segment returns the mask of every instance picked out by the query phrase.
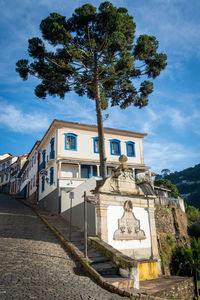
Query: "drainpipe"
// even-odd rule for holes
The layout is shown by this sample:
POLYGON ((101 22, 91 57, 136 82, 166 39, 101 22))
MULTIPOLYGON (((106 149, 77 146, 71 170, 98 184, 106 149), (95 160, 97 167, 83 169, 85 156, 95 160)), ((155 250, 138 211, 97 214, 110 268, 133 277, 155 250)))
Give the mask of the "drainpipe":
POLYGON ((60 177, 61 163, 62 162, 58 161, 57 176, 57 181, 58 195, 58 212, 60 215, 61 211, 61 197, 60 182, 59 184, 60 177))

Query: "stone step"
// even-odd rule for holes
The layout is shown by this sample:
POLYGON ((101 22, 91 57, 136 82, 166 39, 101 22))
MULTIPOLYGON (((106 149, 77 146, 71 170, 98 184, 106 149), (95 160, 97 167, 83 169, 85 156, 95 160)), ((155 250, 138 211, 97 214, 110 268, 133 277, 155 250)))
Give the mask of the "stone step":
POLYGON ((103 276, 104 275, 117 275, 118 271, 116 267, 112 264, 108 262, 104 262, 106 263, 102 263, 94 264, 93 267, 97 272, 103 276))
POLYGON ((88 255, 89 260, 90 258, 91 264, 93 267, 95 264, 104 263, 109 261, 109 258, 108 258, 104 256, 100 256, 94 257, 92 260, 88 255))
POLYGON ((122 278, 119 274, 119 276, 104 276, 104 277, 108 283, 109 283, 115 286, 116 287, 124 289, 129 289, 133 288, 134 282, 134 280, 126 278, 122 278))
POLYGON ((80 242, 75 241, 75 243, 72 238, 72 242, 76 248, 77 247, 80 251, 84 250, 84 244, 83 244, 80 242))
POLYGON ((96 249, 90 247, 88 250, 88 259, 89 257, 92 261, 93 260, 97 257, 102 257, 102 252, 97 251, 99 250, 94 250, 96 249))

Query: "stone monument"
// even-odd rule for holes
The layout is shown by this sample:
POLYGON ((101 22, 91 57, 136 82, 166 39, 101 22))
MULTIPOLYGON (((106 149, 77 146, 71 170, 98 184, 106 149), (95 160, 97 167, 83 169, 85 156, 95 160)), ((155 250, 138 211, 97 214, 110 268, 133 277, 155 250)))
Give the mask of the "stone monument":
POLYGON ((139 280, 150 279, 156 278, 158 275, 158 266, 157 261, 159 257, 158 253, 154 211, 154 203, 155 195, 151 186, 148 182, 143 181, 138 184, 132 169, 128 168, 127 163, 127 157, 123 155, 119 158, 120 165, 114 172, 112 176, 101 182, 97 186, 94 193, 98 195, 98 203, 96 207, 97 223, 97 236, 102 240, 125 255, 126 255, 133 259, 137 262, 137 268, 131 273, 136 282, 135 287, 139 287, 139 280))

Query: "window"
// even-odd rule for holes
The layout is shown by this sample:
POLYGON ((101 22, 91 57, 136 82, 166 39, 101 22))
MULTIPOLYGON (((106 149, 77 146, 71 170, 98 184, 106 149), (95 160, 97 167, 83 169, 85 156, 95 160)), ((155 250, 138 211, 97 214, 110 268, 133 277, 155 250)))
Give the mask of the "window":
POLYGON ((42 155, 42 161, 45 162, 46 154, 46 150, 43 150, 42 155))
POLYGON ((133 142, 126 142, 127 156, 130 157, 135 157, 135 143, 133 142))
POLYGON ((77 135, 72 133, 69 133, 65 134, 65 149, 68 150, 72 150, 77 151, 77 135))
POLYGON ((40 170, 47 168, 46 167, 46 150, 43 150, 42 153, 42 161, 40 165, 40 170))
POLYGON ((51 186, 54 182, 54 169, 52 166, 50 169, 50 184, 51 186))
POLYGON ((114 140, 110 140, 110 144, 111 152, 112 155, 121 155, 121 148, 120 141, 115 139, 114 140))
POLYGON ((99 153, 99 138, 98 137, 94 137, 93 139, 94 147, 94 153, 99 153))
POLYGON ((93 166, 92 170, 93 172, 93 176, 97 176, 97 166, 93 166))
POLYGON ((54 159, 55 157, 55 153, 54 148, 55 138, 52 138, 50 142, 50 149, 51 147, 50 154, 50 159, 54 159))
POLYGON ((89 165, 81 165, 81 178, 91 178, 91 169, 89 165))
POLYGON ((41 192, 44 192, 45 188, 45 176, 42 176, 42 178, 41 182, 42 180, 41 185, 41 192))

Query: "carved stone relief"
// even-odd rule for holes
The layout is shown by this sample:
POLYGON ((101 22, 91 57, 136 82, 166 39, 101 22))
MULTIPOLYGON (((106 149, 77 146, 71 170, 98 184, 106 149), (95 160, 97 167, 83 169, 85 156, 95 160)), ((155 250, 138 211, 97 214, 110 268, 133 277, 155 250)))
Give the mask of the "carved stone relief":
POLYGON ((133 207, 132 202, 129 200, 125 202, 124 207, 124 213, 122 217, 118 221, 118 228, 114 233, 113 239, 116 240, 141 240, 146 239, 146 237, 144 231, 140 229, 140 222, 139 220, 135 218, 133 211, 132 213, 133 207))

